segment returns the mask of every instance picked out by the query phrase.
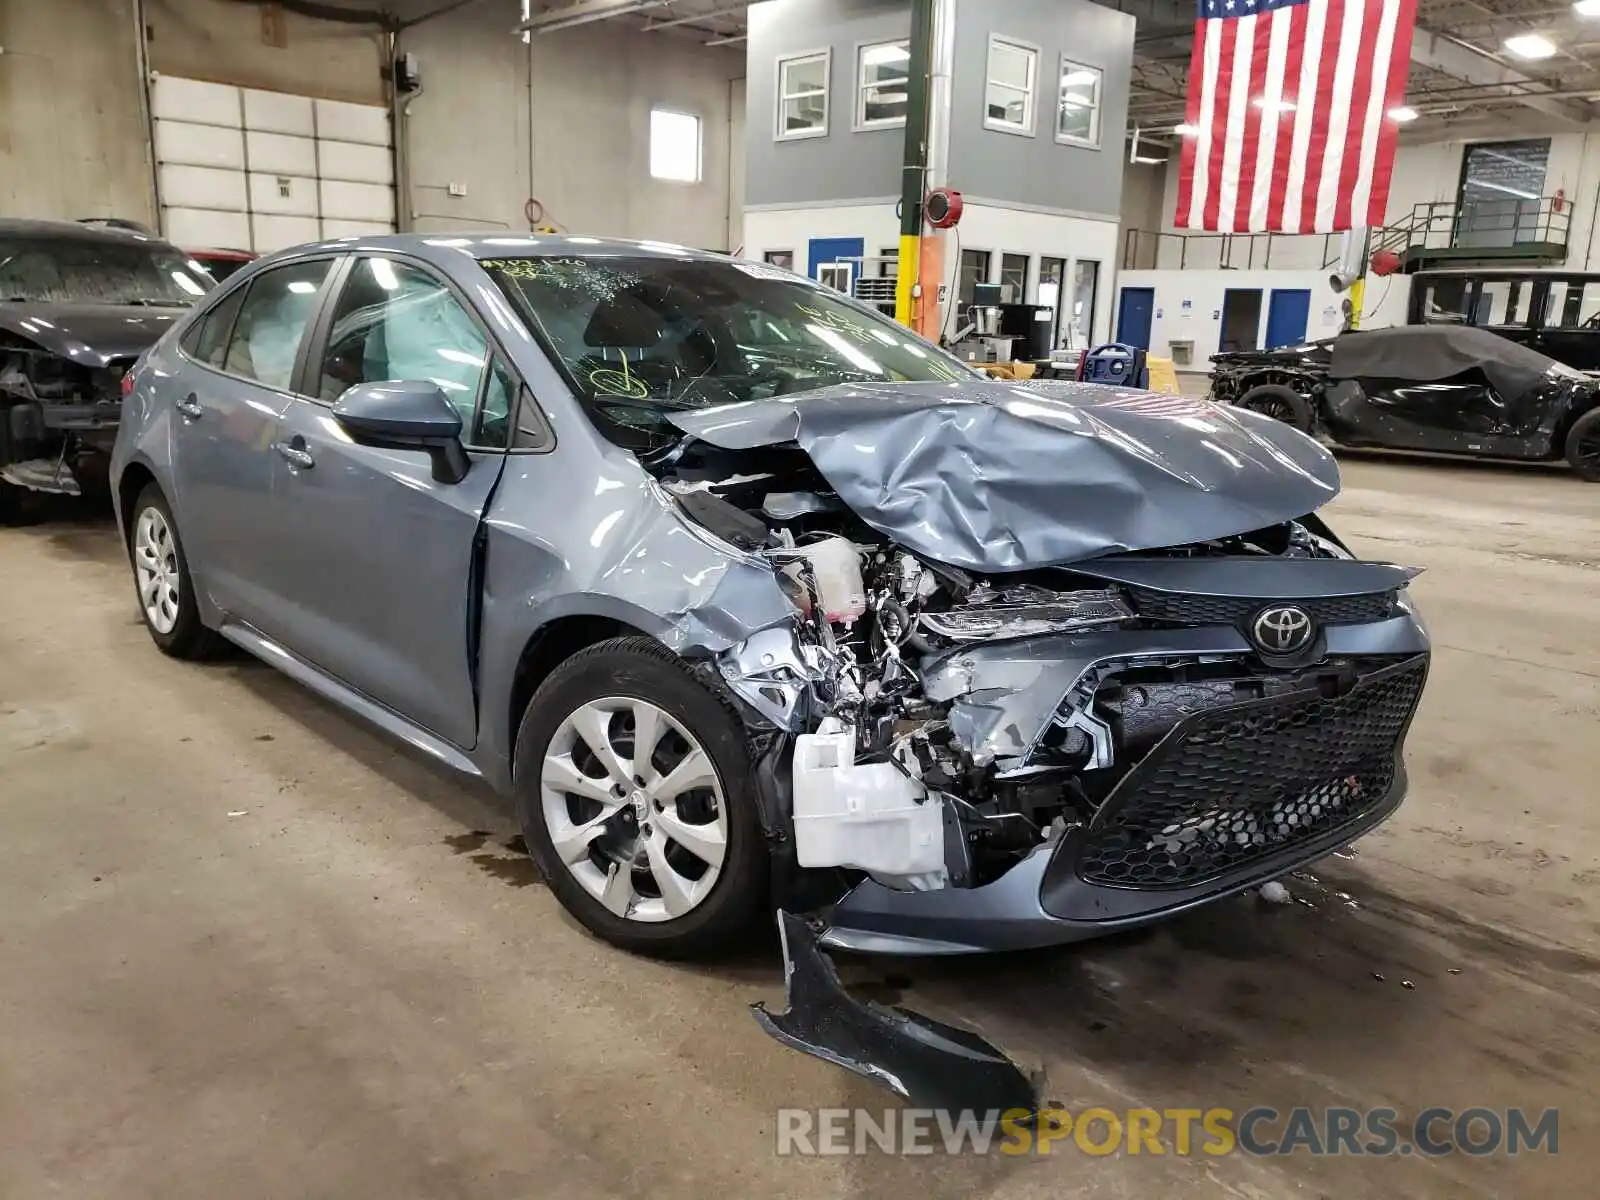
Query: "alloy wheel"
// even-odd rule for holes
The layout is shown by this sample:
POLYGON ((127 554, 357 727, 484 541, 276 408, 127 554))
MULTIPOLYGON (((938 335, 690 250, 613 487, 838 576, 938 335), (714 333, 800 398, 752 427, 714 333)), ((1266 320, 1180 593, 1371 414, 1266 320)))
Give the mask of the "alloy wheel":
POLYGON ((685 727, 658 706, 634 697, 606 697, 583 704, 562 722, 549 743, 541 769, 540 794, 543 817, 555 854, 584 889, 616 916, 640 922, 663 922, 686 915, 707 898, 721 873, 728 847, 729 823, 722 782, 705 748, 685 727))
POLYGON ((178 621, 181 587, 176 544, 166 517, 158 508, 151 506, 142 510, 135 521, 134 561, 139 595, 146 620, 158 634, 171 634, 178 621))

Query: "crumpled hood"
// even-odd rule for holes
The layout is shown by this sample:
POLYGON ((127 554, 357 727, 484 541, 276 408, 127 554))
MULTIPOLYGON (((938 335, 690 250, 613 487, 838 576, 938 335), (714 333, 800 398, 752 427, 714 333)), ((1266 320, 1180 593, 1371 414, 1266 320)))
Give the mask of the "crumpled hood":
POLYGON ((1198 399, 1078 383, 969 382, 843 385, 790 397, 667 414, 675 426, 713 445, 736 450, 795 441, 845 503, 885 537, 936 561, 976 571, 1001 572, 1052 566, 1121 551, 1150 549, 1240 534, 1302 516, 1325 505, 1340 489, 1335 459, 1313 439, 1271 418, 1198 399))
POLYGON ((115 359, 137 356, 161 337, 172 324, 190 310, 180 307, 164 308, 58 303, 16 303, 0 303, 0 328, 26 338, 55 354, 95 369, 115 359))

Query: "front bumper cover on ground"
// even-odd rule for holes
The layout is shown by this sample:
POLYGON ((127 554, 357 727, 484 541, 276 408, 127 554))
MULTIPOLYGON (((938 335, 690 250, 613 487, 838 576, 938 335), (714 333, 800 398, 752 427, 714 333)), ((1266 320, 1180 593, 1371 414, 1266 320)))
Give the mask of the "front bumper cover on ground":
POLYGON ((978 1035, 906 1010, 860 1001, 849 995, 803 918, 780 910, 777 921, 785 959, 787 1011, 772 1014, 759 1002, 752 1006, 757 1021, 773 1037, 791 1047, 833 1063, 885 1087, 917 1107, 937 1110, 1035 1114, 1037 1098, 1031 1082, 1005 1054, 978 1035))

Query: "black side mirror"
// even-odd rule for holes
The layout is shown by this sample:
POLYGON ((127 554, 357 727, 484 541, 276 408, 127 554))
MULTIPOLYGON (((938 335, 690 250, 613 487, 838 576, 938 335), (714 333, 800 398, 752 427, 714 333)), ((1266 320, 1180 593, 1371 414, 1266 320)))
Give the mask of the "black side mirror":
POLYGON ((424 381, 388 381, 357 384, 342 393, 331 414, 354 442, 378 448, 428 451, 435 482, 455 484, 467 475, 470 465, 461 441, 462 419, 438 385, 424 381))

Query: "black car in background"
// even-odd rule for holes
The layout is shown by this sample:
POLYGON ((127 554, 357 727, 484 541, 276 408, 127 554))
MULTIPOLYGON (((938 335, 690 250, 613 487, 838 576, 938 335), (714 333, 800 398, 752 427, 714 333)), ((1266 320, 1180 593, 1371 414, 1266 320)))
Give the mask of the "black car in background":
POLYGON ((120 411, 123 378, 138 356, 215 284, 212 278, 183 252, 151 234, 134 229, 30 220, 0 220, 0 519, 18 511, 27 492, 75 494, 103 490, 120 411))
POLYGON ((1578 370, 1600 373, 1600 274, 1532 269, 1450 269, 1418 272, 1412 278, 1406 323, 1413 325, 1466 325, 1480 328, 1529 347, 1578 370))
POLYGON ((1212 399, 1268 415, 1341 444, 1534 461, 1567 460, 1583 479, 1600 483, 1600 381, 1523 345, 1482 329, 1460 325, 1423 325, 1342 334, 1331 339, 1268 351, 1229 352, 1213 356, 1212 399))

